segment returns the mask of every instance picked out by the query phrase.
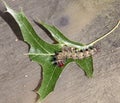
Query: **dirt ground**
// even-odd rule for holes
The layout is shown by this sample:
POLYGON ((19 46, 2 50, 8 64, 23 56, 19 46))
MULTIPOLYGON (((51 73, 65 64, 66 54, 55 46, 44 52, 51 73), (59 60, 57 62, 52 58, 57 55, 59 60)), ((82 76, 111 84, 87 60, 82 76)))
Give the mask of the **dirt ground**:
MULTIPOLYGON (((120 19, 120 0, 4 0, 15 10, 20 10, 21 7, 39 35, 40 37, 49 42, 52 43, 52 41, 41 28, 38 27, 33 21, 33 19, 38 18, 50 24, 57 26, 69 39, 80 42, 84 44, 90 43, 99 37, 106 33, 114 27, 120 19)), ((93 58, 94 62, 94 74, 93 78, 87 78, 82 70, 74 63, 69 64, 65 69, 58 81, 55 88, 54 92, 47 96, 47 98, 41 103, 120 103, 120 25, 113 33, 106 38, 99 42, 96 46, 98 46, 100 50, 93 58)), ((17 40, 17 34, 14 33, 9 25, 5 21, 1 16, 0 19, 0 103, 35 103, 36 95, 33 91, 39 83, 41 76, 41 71, 40 67, 37 63, 31 62, 27 56, 23 55, 28 52, 28 45, 23 42, 24 41, 17 40)), ((0 10, 3 10, 1 4, 0 10)))

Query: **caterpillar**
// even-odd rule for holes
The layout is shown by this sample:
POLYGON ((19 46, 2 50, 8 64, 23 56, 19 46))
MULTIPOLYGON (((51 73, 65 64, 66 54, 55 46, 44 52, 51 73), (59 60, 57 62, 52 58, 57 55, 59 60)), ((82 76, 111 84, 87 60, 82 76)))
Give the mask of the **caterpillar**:
POLYGON ((91 47, 91 46, 87 48, 83 49, 74 48, 72 47, 64 46, 62 49, 62 51, 55 53, 54 58, 54 64, 55 64, 59 67, 63 67, 65 64, 67 59, 72 59, 76 60, 77 59, 81 59, 89 57, 93 55, 97 52, 97 49, 95 47, 91 47))
POLYGON ((71 58, 75 60, 77 59, 81 59, 89 57, 95 54, 98 50, 98 49, 93 46, 95 44, 109 35, 119 26, 120 22, 119 20, 117 24, 118 25, 115 25, 113 29, 112 29, 107 33, 102 36, 94 41, 90 43, 85 46, 82 47, 82 49, 79 49, 74 47, 70 47, 66 45, 67 46, 63 46, 62 51, 55 53, 56 54, 52 56, 54 56, 54 64, 56 64, 60 67, 63 67, 65 65, 66 61, 66 60, 71 58))

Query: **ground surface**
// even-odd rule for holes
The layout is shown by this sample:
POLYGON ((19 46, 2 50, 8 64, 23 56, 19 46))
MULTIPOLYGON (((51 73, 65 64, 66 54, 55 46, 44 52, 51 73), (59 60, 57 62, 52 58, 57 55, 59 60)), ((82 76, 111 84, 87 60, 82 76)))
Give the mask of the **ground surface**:
MULTIPOLYGON (((69 38, 76 41, 87 44, 110 30, 117 22, 120 18, 120 0, 75 0, 17 0, 5 0, 13 9, 18 10, 21 6, 25 13, 31 22, 35 29, 42 38, 49 42, 53 41, 33 22, 33 18, 38 18, 50 24, 54 24, 69 38)), ((47 97, 43 103, 120 103, 120 25, 119 28, 116 30, 109 36, 96 45, 101 49, 94 57, 94 74, 93 78, 87 78, 82 70, 74 63, 72 63, 66 67, 66 68, 59 79, 55 88, 54 92, 47 97)), ((41 71, 39 65, 30 61, 28 57, 22 54, 27 53, 28 49, 28 45, 22 42, 23 41, 16 40, 16 36, 7 23, 0 17, 0 103, 34 103, 36 98, 36 94, 31 90, 34 90, 38 84, 41 77, 40 78, 41 71)), ((2 5, 0 8, 2 11, 2 5)))

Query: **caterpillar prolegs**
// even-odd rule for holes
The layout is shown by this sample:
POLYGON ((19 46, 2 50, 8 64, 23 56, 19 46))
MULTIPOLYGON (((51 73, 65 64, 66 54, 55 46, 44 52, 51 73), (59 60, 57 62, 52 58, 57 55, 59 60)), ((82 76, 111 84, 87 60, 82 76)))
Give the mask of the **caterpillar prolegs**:
POLYGON ((67 59, 72 59, 76 60, 77 59, 81 59, 89 57, 93 55, 97 52, 97 49, 96 48, 91 46, 87 48, 83 49, 74 48, 72 47, 64 46, 62 49, 62 51, 55 53, 54 58, 54 64, 55 64, 60 67, 64 66, 64 64, 65 64, 67 59))

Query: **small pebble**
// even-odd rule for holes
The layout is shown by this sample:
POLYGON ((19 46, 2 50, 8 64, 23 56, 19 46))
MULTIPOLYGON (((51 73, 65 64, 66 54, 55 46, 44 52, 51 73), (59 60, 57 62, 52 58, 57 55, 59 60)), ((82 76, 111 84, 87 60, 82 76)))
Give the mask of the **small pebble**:
POLYGON ((26 85, 23 85, 23 87, 26 87, 26 85))
POLYGON ((18 40, 19 39, 15 39, 16 43, 18 40))
POLYGON ((28 76, 29 75, 25 75, 26 79, 28 76))

